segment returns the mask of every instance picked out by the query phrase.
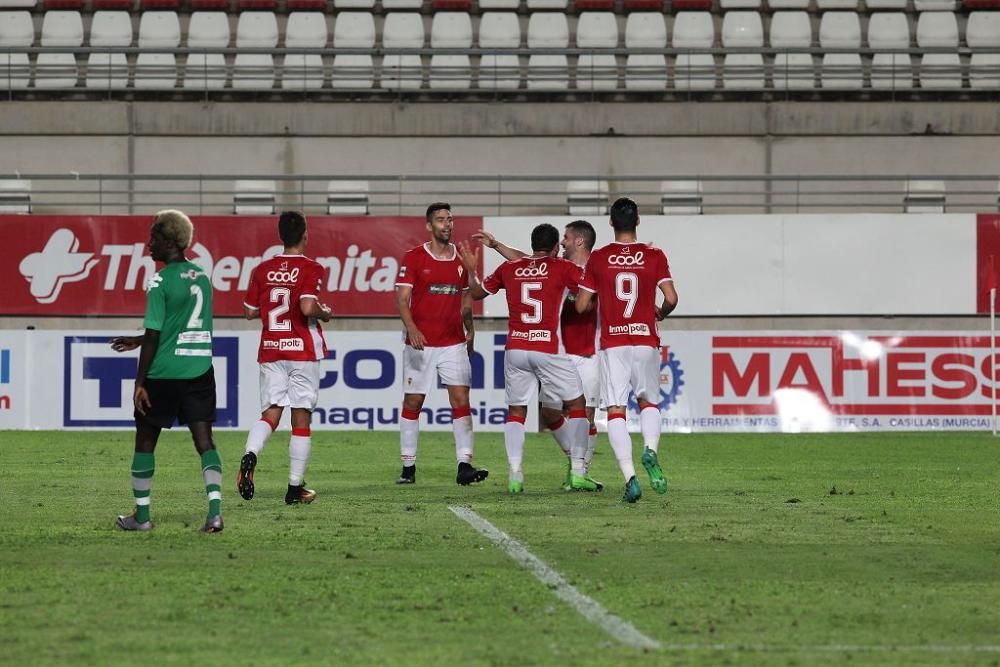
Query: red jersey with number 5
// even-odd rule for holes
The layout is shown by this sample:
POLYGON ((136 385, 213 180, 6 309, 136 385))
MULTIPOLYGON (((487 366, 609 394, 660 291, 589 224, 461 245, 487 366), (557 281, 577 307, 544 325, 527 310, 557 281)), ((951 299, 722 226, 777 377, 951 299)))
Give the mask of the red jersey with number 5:
POLYGON ((558 331, 563 298, 567 289, 575 289, 580 281, 582 274, 580 267, 567 260, 555 257, 525 258, 508 261, 501 265, 483 283, 484 290, 493 295, 505 288, 508 305, 509 319, 506 349, 515 349, 553 353, 557 353, 559 349, 558 331))
POLYGON ((312 361, 324 359, 327 350, 319 320, 303 316, 299 301, 304 298, 315 298, 318 302, 324 279, 325 269, 315 261, 302 255, 279 255, 261 263, 253 272, 244 303, 252 309, 259 309, 262 323, 262 330, 258 358, 259 363, 279 361, 312 361))
POLYGON ((666 256, 661 249, 638 242, 630 243, 613 242, 592 253, 579 288, 597 294, 601 334, 600 344, 602 349, 621 346, 660 346, 655 316, 658 287, 662 282, 672 280, 666 256))

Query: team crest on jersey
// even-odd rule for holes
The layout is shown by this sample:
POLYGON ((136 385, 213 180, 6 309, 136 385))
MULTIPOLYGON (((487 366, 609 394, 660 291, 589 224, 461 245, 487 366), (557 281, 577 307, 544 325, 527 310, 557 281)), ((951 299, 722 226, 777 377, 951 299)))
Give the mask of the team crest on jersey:
MULTIPOLYGON (((681 393, 681 389, 684 385, 683 377, 684 373, 679 360, 674 353, 669 351, 669 346, 661 347, 660 382, 660 399, 657 404, 661 412, 669 410, 670 406, 676 403, 681 393)), ((629 407, 638 413, 639 406, 634 396, 630 394, 629 401, 629 407)))
POLYGON ((178 275, 181 276, 179 277, 193 281, 197 279, 200 274, 200 272, 194 269, 190 269, 178 275))
POLYGON ((288 270, 288 263, 287 261, 283 261, 280 265, 280 266, 279 270, 284 272, 288 270))
POLYGON ((464 270, 464 267, 460 264, 457 268, 459 278, 462 278, 464 270))

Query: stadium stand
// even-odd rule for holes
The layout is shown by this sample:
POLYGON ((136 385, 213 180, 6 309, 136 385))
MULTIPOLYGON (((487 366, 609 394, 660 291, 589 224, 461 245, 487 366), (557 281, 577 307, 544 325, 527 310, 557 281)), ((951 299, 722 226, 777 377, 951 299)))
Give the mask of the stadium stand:
POLYGON ((770 26, 770 46, 784 51, 775 55, 773 74, 773 88, 781 90, 804 89, 814 89, 813 58, 809 53, 792 51, 796 49, 808 49, 812 43, 812 30, 808 13, 804 11, 781 11, 774 13, 770 26))
MULTIPOLYGON (((724 47, 763 47, 764 38, 763 27, 760 14, 755 11, 741 11, 728 11, 723 18, 722 41, 724 47)), ((762 89, 764 85, 764 66, 762 54, 757 53, 731 53, 724 56, 724 87, 730 89, 762 89)))
POLYGON ((921 89, 962 88, 962 81, 959 56, 957 50, 959 39, 957 22, 954 13, 946 11, 927 11, 920 14, 917 25, 917 43, 921 48, 934 47, 946 47, 957 49, 955 53, 926 53, 921 59, 919 77, 921 89))
MULTIPOLYGON (((416 12, 393 12, 386 15, 382 35, 382 45, 384 49, 403 48, 423 48, 425 39, 424 27, 421 15, 416 12)), ((421 56, 413 54, 388 54, 383 57, 380 82, 381 88, 392 89, 416 89, 422 86, 422 65, 421 56)))
POLYGON ((945 184, 943 180, 909 180, 906 185, 906 194, 904 198, 904 213, 944 213, 946 203, 945 184))
MULTIPOLYGON (((858 13, 851 11, 831 11, 823 14, 819 31, 821 47, 825 49, 838 49, 845 48, 856 49, 861 47, 861 28, 858 13)), ((823 55, 822 70, 822 87, 828 89, 854 89, 863 87, 861 57, 856 53, 827 53, 823 55)))
MULTIPOLYGON (((521 30, 517 15, 512 12, 491 12, 483 13, 479 27, 479 48, 484 49, 515 49, 520 47, 521 39, 521 30)), ((496 54, 485 54, 481 57, 478 80, 478 86, 483 89, 506 90, 519 88, 520 79, 518 55, 498 53, 496 54)))
POLYGON ((973 11, 969 15, 966 30, 966 41, 969 48, 973 50, 970 60, 970 86, 974 89, 1000 89, 1000 53, 976 53, 975 50, 981 48, 1000 48, 1000 12, 973 11))
MULTIPOLYGON (((327 26, 322 13, 317 11, 294 11, 288 16, 285 34, 285 46, 289 48, 325 48, 328 38, 327 26)), ((322 58, 317 52, 313 54, 287 54, 284 59, 281 86, 286 89, 301 90, 313 90, 322 88, 325 76, 322 58)))
MULTIPOLYGON (((41 34, 41 46, 58 47, 80 47, 83 43, 84 32, 81 13, 76 10, 60 10, 47 10, 44 15, 41 34)), ((63 52, 44 52, 39 54, 36 63, 35 88, 62 89, 76 87, 79 73, 74 54, 63 52)))
POLYGON ((567 211, 569 215, 602 215, 608 212, 608 200, 610 189, 608 180, 575 180, 567 182, 566 188, 567 198, 567 211))
MULTIPOLYGON (((566 49, 569 45, 569 28, 566 15, 561 12, 537 12, 531 14, 528 25, 527 43, 529 49, 566 49)), ((531 54, 528 60, 527 85, 528 89, 564 90, 568 88, 569 84, 567 55, 531 54)))
MULTIPOLYGON (((706 11, 681 11, 676 15, 674 23, 673 46, 677 48, 702 49, 710 48, 714 45, 715 29, 711 14, 706 11)), ((713 56, 705 53, 682 53, 677 56, 675 63, 674 84, 676 88, 681 90, 698 89, 712 89, 715 85, 715 65, 713 56)))
MULTIPOLYGON (((333 45, 337 48, 356 48, 369 49, 374 47, 376 35, 374 18, 372 14, 367 12, 347 11, 337 15, 334 31, 333 45)), ((331 84, 333 88, 372 88, 374 79, 373 57, 366 54, 336 54, 333 60, 331 84)))
MULTIPOLYGON (((871 87, 877 89, 890 89, 895 90, 912 88, 913 80, 912 62, 909 54, 895 53, 874 53, 872 61, 870 75, 871 87)), ((871 15, 868 25, 868 44, 873 49, 907 49, 910 44, 909 24, 905 14, 901 12, 886 12, 871 15)))
MULTIPOLYGON (((662 55, 654 54, 628 54, 626 62, 625 85, 628 90, 664 90, 667 85, 666 57, 662 55)), ((625 31, 625 44, 627 49, 640 48, 667 48, 667 32, 664 17, 660 12, 635 12, 628 15, 625 31)))
POLYGON ((0 181, 0 213, 31 213, 31 201, 32 181, 25 179, 6 179, 0 181))
MULTIPOLYGON (((31 15, 28 11, 2 11, 0 15, 0 48, 23 47, 31 47, 34 41, 34 30, 31 15)), ((6 90, 28 88, 31 76, 29 59, 27 53, 8 52, 10 53, 0 53, 0 89, 6 90)))
POLYGON ((268 180, 238 180, 234 182, 233 209, 233 214, 256 215, 267 215, 275 213, 276 189, 276 181, 268 180))
MULTIPOLYGON (((268 90, 274 87, 274 56, 266 53, 236 53, 231 84, 234 89, 253 90, 268 90)), ((247 11, 240 14, 238 22, 236 42, 237 48, 244 47, 274 49, 278 42, 278 28, 275 14, 270 11, 247 11)))
POLYGON ((184 76, 184 88, 197 90, 220 89, 225 87, 227 78, 225 59, 222 53, 212 53, 210 49, 227 47, 230 41, 229 26, 227 16, 224 12, 212 11, 200 11, 192 13, 188 28, 187 47, 194 49, 206 49, 205 52, 190 53, 187 59, 184 76))
MULTIPOLYGON (((148 11, 143 13, 140 23, 138 45, 141 49, 174 48, 179 46, 181 38, 178 14, 173 11, 148 11)), ((169 53, 146 53, 140 52, 136 60, 135 87, 146 89, 172 89, 177 85, 177 70, 176 55, 169 53)))
MULTIPOLYGON (((576 29, 576 44, 580 49, 598 48, 615 49, 618 45, 618 27, 614 14, 610 12, 587 11, 580 14, 576 29)), ((616 60, 613 54, 590 54, 584 53, 579 56, 576 72, 576 88, 583 90, 613 90, 618 87, 616 60)))
POLYGON ((342 181, 329 181, 327 188, 327 213, 333 215, 367 215, 369 211, 369 181, 356 181, 344 180, 342 181))
POLYGON ((91 53, 87 59, 86 85, 91 88, 112 89, 122 89, 128 86, 128 65, 126 55, 122 51, 115 52, 113 48, 131 46, 133 37, 131 18, 127 11, 115 10, 94 12, 90 28, 89 41, 90 47, 106 47, 110 50, 106 53, 91 53))
MULTIPOLYGON (((431 49, 451 48, 471 48, 473 39, 472 21, 469 12, 451 11, 442 11, 434 14, 431 31, 431 49)), ((456 55, 434 54, 430 61, 430 80, 429 84, 432 89, 447 89, 456 90, 469 89, 471 82, 470 56, 466 55, 456 55)))
POLYGON ((661 212, 666 215, 700 215, 703 211, 702 185, 700 180, 666 180, 661 182, 661 212))

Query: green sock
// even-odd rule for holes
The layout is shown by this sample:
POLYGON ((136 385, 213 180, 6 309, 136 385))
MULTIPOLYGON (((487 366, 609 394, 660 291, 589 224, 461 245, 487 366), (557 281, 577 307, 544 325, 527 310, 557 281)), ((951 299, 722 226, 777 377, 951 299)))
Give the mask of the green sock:
POLYGON ((152 479, 154 474, 155 464, 154 454, 135 452, 131 467, 131 478, 133 493, 136 502, 135 517, 137 522, 143 523, 150 520, 150 500, 152 479))
POLYGON ((212 518, 221 514, 221 497, 222 465, 220 457, 217 450, 213 449, 204 452, 201 456, 202 469, 206 487, 209 502, 208 511, 208 518, 212 518))

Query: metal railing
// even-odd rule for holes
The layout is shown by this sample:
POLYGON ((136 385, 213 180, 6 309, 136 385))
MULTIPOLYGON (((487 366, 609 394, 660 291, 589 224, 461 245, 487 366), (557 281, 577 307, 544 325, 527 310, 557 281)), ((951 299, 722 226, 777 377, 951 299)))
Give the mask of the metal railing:
POLYGON ((1000 61, 980 57, 1000 54, 1000 48, 838 49, 713 48, 709 49, 466 49, 248 48, 0 47, 0 90, 12 96, 16 90, 113 92, 117 89, 209 93, 242 91, 279 94, 358 93, 399 95, 416 93, 525 94, 561 92, 643 94, 658 92, 724 91, 786 93, 793 91, 847 91, 863 89, 904 93, 915 91, 1000 92, 1000 61), (663 65, 629 65, 628 56, 663 56, 663 65), (951 63, 922 63, 923 55, 954 55, 951 63), (825 56, 857 55, 856 63, 824 63, 825 56), (755 56, 760 62, 727 62, 727 56, 755 56), (461 62, 435 62, 435 57, 459 58, 461 62), (876 55, 889 57, 890 62, 873 63, 876 55), (784 56, 806 56, 808 64, 784 56))
MULTIPOLYGON (((179 208, 193 214, 233 214, 235 185, 238 180, 274 181, 274 209, 294 208, 317 214, 328 212, 327 196, 332 192, 343 193, 329 184, 335 181, 368 181, 367 207, 372 215, 422 215, 428 202, 446 199, 452 203, 457 214, 494 215, 568 215, 567 182, 572 181, 607 182, 611 200, 620 194, 631 196, 649 213, 662 211, 663 181, 699 181, 701 190, 696 194, 704 213, 742 213, 901 212, 912 181, 934 181, 942 183, 945 212, 988 212, 997 210, 1000 174, 958 175, 909 174, 877 175, 736 175, 705 174, 611 175, 584 174, 542 175, 290 175, 258 174, 253 175, 49 174, 0 174, 0 180, 31 180, 31 211, 37 213, 147 214, 165 208, 179 208)), ((4 206, 0 182, 0 212, 13 210, 4 206)))

